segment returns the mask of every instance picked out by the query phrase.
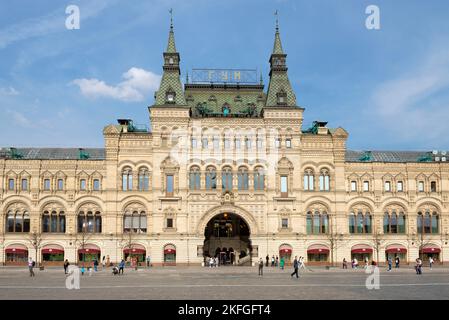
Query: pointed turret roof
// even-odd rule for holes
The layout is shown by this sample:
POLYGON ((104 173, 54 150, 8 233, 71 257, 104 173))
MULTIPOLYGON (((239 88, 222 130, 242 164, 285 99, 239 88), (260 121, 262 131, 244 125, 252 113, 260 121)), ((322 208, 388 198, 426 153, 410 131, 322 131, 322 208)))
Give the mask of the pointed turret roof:
POLYGON ((179 65, 180 61, 180 56, 176 49, 172 17, 171 19, 167 49, 163 54, 164 58, 163 73, 159 89, 155 94, 155 101, 154 105, 181 106, 185 106, 186 104, 185 96, 180 78, 180 69, 179 65))

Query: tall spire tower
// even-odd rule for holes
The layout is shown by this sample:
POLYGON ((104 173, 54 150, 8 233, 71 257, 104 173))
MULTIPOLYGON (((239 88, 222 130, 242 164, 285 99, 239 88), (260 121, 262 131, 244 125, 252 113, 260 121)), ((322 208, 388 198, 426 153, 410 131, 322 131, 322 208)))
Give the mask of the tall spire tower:
POLYGON ((280 37, 278 17, 278 11, 276 10, 275 14, 276 18, 275 39, 272 53, 269 60, 270 64, 270 71, 269 75, 270 77, 268 89, 266 106, 270 107, 279 106, 287 106, 292 107, 296 106, 296 98, 288 78, 286 60, 287 55, 283 51, 280 37))
POLYGON ((166 51, 162 54, 164 58, 163 73, 159 89, 155 94, 155 106, 168 105, 186 105, 185 98, 180 78, 180 55, 176 50, 173 23, 172 9, 170 9, 170 28, 167 47, 166 51))

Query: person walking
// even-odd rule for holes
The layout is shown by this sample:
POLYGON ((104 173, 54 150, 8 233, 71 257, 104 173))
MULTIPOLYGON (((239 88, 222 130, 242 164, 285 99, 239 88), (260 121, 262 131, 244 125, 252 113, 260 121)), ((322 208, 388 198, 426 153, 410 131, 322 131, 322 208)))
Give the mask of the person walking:
POLYGON ((276 258, 275 263, 275 267, 278 267, 279 263, 279 259, 277 255, 276 258))
POLYGON ((139 261, 138 257, 135 257, 135 271, 139 270, 138 269, 139 261))
POLYGON ((284 270, 285 261, 283 256, 282 258, 281 256, 280 265, 281 270, 284 270))
POLYGON ((146 259, 147 266, 149 269, 150 265, 150 256, 148 255, 146 259))
POLYGON ((343 269, 347 269, 347 262, 345 258, 343 260, 343 269))
POLYGON ((414 261, 416 261, 415 270, 416 268, 416 274, 422 274, 422 262, 420 258, 418 258, 414 261))
POLYGON ((105 267, 105 256, 103 256, 102 259, 102 269, 106 268, 105 267))
POLYGON ((271 259, 271 267, 274 267, 275 265, 275 259, 274 254, 271 259))
POLYGON ((358 267, 358 261, 355 257, 353 260, 354 268, 357 269, 358 267))
POLYGON ((302 255, 299 259, 299 269, 301 269, 301 268, 305 270, 307 270, 305 263, 305 259, 302 255))
POLYGON ((35 263, 31 257, 29 259, 28 265, 30 276, 31 277, 35 277, 35 274, 33 269, 35 265, 35 263))
POLYGON ((81 269, 81 274, 84 275, 85 271, 85 266, 83 262, 81 269))
POLYGON ((364 268, 367 269, 369 265, 369 260, 367 256, 365 256, 365 260, 364 258, 365 262, 365 264, 364 268))
POLYGON ((299 266, 299 263, 297 259, 297 257, 296 255, 293 263, 294 270, 291 274, 291 277, 296 274, 296 278, 299 278, 298 270, 299 266))
POLYGON ((124 273, 125 261, 126 260, 122 259, 119 265, 119 275, 121 271, 122 276, 124 273))
POLYGON ((395 261, 395 268, 399 268, 400 262, 400 260, 398 256, 396 256, 395 261))
POLYGON ((98 271, 98 267, 99 263, 97 259, 98 258, 95 258, 93 263, 94 267, 94 271, 97 272, 98 271))
POLYGON ((64 262, 64 266, 63 264, 64 268, 64 272, 65 274, 69 273, 67 272, 69 264, 68 260, 66 259, 64 262))
POLYGON ((434 262, 434 261, 433 257, 429 257, 429 262, 430 270, 432 270, 432 266, 434 262))
POLYGON ((392 259, 390 258, 388 258, 388 270, 386 271, 391 271, 392 269, 392 259))
POLYGON ((263 260, 264 259, 260 258, 258 266, 258 273, 259 271, 258 275, 260 276, 263 276, 263 264, 264 266, 263 260))
POLYGON ((268 267, 269 263, 269 256, 267 253, 266 260, 266 267, 268 267))
POLYGON ((106 265, 108 268, 111 264, 109 255, 107 255, 106 258, 106 265))

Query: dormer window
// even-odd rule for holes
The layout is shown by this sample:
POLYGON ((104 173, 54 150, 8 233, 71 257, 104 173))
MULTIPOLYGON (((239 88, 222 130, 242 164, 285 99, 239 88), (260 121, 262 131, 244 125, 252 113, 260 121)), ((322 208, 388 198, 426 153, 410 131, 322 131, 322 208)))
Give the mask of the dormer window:
POLYGON ((166 95, 166 102, 169 103, 174 103, 175 101, 175 93, 171 91, 169 92, 167 92, 166 95))
POLYGON ((282 90, 278 93, 277 94, 277 104, 280 105, 285 105, 287 100, 287 98, 286 93, 282 90))

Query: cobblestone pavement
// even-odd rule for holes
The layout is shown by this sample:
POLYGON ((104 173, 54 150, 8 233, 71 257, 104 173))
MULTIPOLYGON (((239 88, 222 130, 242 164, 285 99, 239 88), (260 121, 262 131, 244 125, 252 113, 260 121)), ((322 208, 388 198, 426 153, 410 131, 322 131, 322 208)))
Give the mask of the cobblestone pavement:
POLYGON ((380 289, 367 290, 365 283, 368 276, 363 269, 352 270, 313 268, 308 271, 302 271, 299 279, 290 277, 291 269, 282 270, 269 267, 264 269, 264 276, 260 278, 256 267, 224 267, 212 268, 190 267, 170 267, 133 270, 125 269, 125 275, 114 276, 109 269, 81 276, 80 290, 68 290, 65 286, 66 277, 61 268, 49 268, 43 271, 35 270, 36 278, 29 277, 28 268, 0 268, 0 300, 13 299, 17 300, 26 299, 185 299, 239 300, 244 299, 258 300, 271 299, 277 300, 304 299, 449 299, 449 269, 445 268, 423 268, 423 275, 416 275, 412 267, 403 268, 387 272, 384 267, 380 269, 380 289))

